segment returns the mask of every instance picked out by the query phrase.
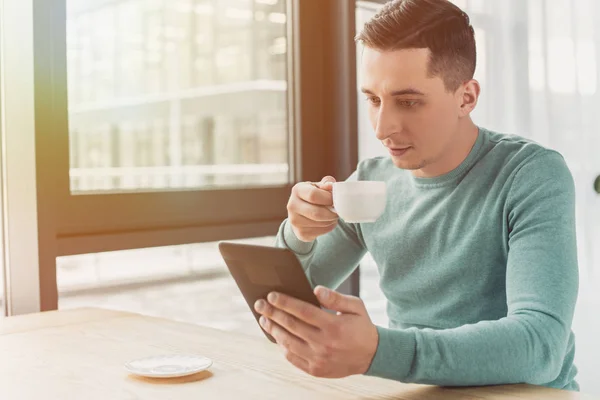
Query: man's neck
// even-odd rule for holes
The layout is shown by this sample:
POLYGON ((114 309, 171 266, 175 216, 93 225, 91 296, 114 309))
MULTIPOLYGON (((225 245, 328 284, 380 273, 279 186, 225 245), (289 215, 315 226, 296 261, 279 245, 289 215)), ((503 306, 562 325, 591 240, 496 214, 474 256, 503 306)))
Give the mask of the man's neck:
POLYGON ((446 174, 457 168, 469 155, 478 137, 479 129, 469 117, 468 120, 465 120, 464 126, 459 127, 459 133, 457 136, 457 140, 449 150, 438 160, 420 169, 412 171, 414 177, 430 178, 446 174))

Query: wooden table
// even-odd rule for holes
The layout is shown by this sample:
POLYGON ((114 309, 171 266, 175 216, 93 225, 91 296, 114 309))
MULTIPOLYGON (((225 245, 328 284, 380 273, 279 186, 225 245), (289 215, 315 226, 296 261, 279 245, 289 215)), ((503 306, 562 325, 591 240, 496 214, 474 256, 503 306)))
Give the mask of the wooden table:
POLYGON ((405 384, 376 378, 357 376, 339 380, 316 379, 298 370, 284 360, 277 346, 264 339, 247 336, 166 320, 122 312, 94 309, 69 310, 0 319, 0 400, 55 399, 111 400, 124 399, 192 399, 196 400, 215 399, 328 399, 397 399, 401 400, 456 399, 591 399, 581 394, 524 385, 457 389, 405 384), (129 360, 149 356, 184 352, 212 357, 214 363, 210 370, 188 377, 169 380, 155 380, 139 378, 128 374, 122 365, 129 360))

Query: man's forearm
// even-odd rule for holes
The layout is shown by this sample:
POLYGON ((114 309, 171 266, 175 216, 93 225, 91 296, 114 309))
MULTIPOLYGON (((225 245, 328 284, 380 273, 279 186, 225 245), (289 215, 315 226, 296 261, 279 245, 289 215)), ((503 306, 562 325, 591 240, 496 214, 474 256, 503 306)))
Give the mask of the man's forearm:
POLYGON ((523 311, 497 321, 485 321, 448 330, 416 329, 394 330, 379 327, 380 339, 376 355, 367 374, 405 382, 428 384, 458 386, 505 384, 519 383, 544 384, 554 381, 560 372, 570 332, 564 323, 546 314, 534 311, 523 311))
POLYGON ((294 234, 287 220, 280 226, 275 245, 294 251, 303 266, 309 280, 313 286, 320 285, 335 289, 353 272, 366 253, 365 249, 356 236, 351 227, 340 221, 339 225, 331 232, 321 236, 311 243, 301 242, 294 234))

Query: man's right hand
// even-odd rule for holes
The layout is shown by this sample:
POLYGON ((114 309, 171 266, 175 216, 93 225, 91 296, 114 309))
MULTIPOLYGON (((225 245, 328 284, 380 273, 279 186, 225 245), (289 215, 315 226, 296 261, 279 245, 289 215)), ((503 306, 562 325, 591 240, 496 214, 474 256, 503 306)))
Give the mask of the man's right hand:
POLYGON ((296 237, 303 242, 311 242, 318 237, 334 230, 338 222, 338 215, 330 209, 333 205, 332 188, 336 180, 330 176, 326 176, 319 183, 303 182, 297 184, 293 187, 291 195, 287 205, 288 215, 288 220, 296 237))

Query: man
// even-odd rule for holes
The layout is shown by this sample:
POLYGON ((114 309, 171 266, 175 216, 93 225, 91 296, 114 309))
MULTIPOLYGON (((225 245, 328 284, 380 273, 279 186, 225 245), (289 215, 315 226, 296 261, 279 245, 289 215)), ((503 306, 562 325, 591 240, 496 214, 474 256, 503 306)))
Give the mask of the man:
POLYGON ((500 134, 476 126, 470 118, 481 90, 473 78, 476 62, 474 31, 466 14, 447 0, 397 0, 387 3, 356 38, 365 45, 362 57, 362 84, 376 136, 389 150, 390 156, 366 160, 349 179, 386 181, 389 192, 386 213, 374 224, 346 223, 330 210, 332 177, 326 177, 319 184, 299 183, 293 189, 288 205, 288 217, 278 232, 278 244, 294 251, 301 261, 319 299, 325 308, 337 311, 335 315, 275 292, 256 304, 264 329, 274 336, 291 363, 314 376, 333 377, 364 374, 408 382, 453 386, 527 383, 578 391, 571 326, 578 288, 573 179, 561 155, 520 137, 500 134), (368 250, 381 271, 381 288, 388 301, 389 328, 375 327, 360 299, 331 291, 350 275, 368 250))

